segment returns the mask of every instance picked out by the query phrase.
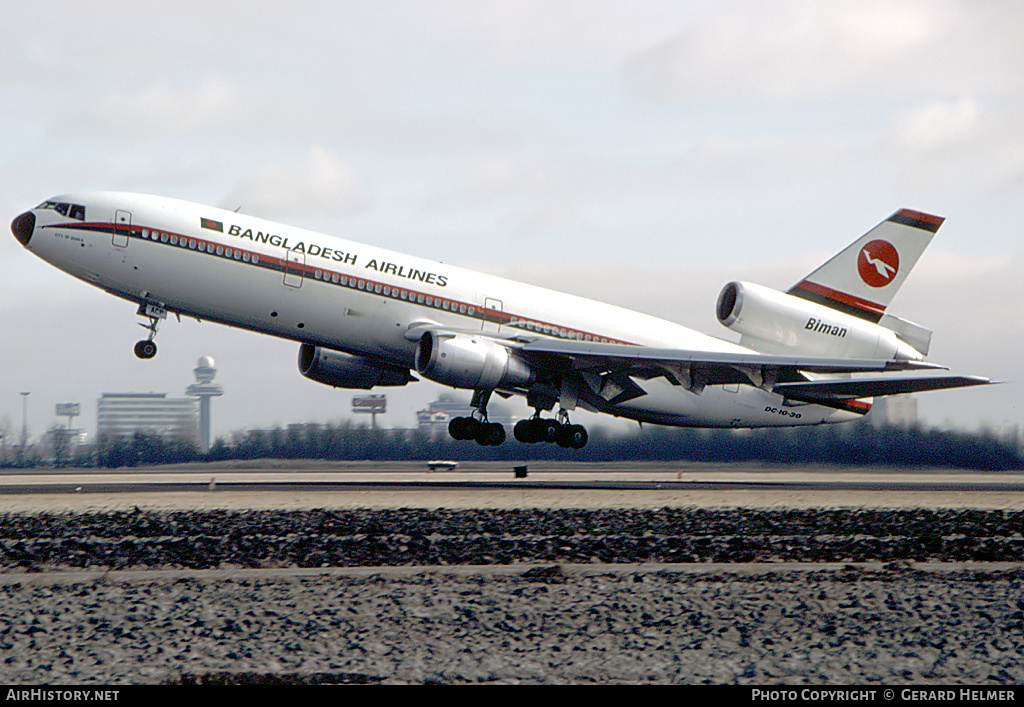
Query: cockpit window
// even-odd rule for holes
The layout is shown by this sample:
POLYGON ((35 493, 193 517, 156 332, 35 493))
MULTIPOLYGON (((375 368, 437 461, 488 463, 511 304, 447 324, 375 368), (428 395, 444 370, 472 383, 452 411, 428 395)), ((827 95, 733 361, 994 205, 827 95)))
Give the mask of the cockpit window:
POLYGON ((63 202, 47 201, 36 207, 38 209, 52 209, 64 216, 78 220, 85 221, 85 207, 82 205, 63 202))

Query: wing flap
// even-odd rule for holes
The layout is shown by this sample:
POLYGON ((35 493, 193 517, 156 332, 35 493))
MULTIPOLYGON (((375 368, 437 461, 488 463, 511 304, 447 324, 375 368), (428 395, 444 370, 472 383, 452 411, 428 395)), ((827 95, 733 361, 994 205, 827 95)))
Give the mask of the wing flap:
POLYGON ((825 404, 832 402, 861 398, 875 397, 990 384, 993 382, 987 378, 972 376, 935 376, 933 377, 904 377, 849 379, 826 381, 787 382, 776 384, 773 388, 773 392, 783 395, 790 399, 804 402, 825 404))

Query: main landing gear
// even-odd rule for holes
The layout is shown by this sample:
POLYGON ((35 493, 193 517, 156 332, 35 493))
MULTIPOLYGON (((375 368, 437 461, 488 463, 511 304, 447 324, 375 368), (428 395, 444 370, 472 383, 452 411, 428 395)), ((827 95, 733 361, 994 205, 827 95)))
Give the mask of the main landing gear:
POLYGON ((492 391, 488 390, 476 390, 471 403, 476 409, 473 416, 452 418, 449 423, 449 435, 456 440, 474 440, 482 446, 499 446, 506 440, 506 434, 503 426, 498 423, 490 423, 487 418, 486 406, 492 391))
POLYGON ((137 311, 137 315, 146 317, 148 323, 139 322, 139 325, 150 332, 148 338, 137 342, 134 346, 134 352, 137 357, 141 359, 151 359, 156 355, 157 347, 154 340, 160 320, 167 318, 167 310, 152 304, 141 303, 137 311))
POLYGON ((506 440, 506 434, 504 428, 501 424, 482 421, 474 417, 456 417, 449 422, 449 435, 456 440, 474 440, 482 446, 499 446, 506 440))
POLYGON ((539 418, 539 411, 534 418, 519 421, 515 426, 513 431, 516 439, 524 443, 554 443, 564 448, 580 449, 584 447, 588 440, 588 434, 584 426, 576 424, 570 424, 564 412, 559 415, 565 418, 564 423, 554 419, 547 419, 539 418))
MULTIPOLYGON (((514 428, 514 437, 521 443, 554 443, 564 448, 582 449, 588 441, 588 434, 584 426, 569 423, 567 411, 562 410, 559 414, 559 420, 541 418, 539 409, 533 418, 519 421, 514 428)), ((475 391, 472 404, 476 409, 473 416, 452 418, 449 423, 448 429, 451 437, 456 440, 474 440, 482 446, 499 446, 507 439, 504 427, 497 423, 490 423, 487 418, 486 405, 491 391, 475 391)))

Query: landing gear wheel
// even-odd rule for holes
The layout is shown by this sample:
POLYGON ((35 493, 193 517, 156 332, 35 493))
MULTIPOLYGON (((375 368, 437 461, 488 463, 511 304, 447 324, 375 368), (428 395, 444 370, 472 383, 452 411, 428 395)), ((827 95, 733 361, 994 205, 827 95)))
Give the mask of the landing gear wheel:
POLYGON ((448 431, 451 438, 455 440, 463 440, 463 425, 465 418, 455 417, 450 420, 448 427, 448 431))
POLYGON ((453 439, 462 441, 476 439, 481 423, 473 417, 458 417, 450 420, 448 429, 450 435, 453 439))
POLYGON ((475 438, 478 444, 482 446, 499 446, 506 440, 506 434, 503 426, 497 423, 485 423, 479 425, 475 438))
POLYGON ((475 418, 471 417, 464 418, 463 437, 464 440, 472 440, 476 439, 483 424, 475 418))
POLYGON ((139 340, 134 346, 134 352, 137 357, 141 359, 151 359, 156 355, 157 349, 155 342, 148 340, 139 340))
POLYGON ((537 431, 536 438, 538 442, 551 443, 557 442, 560 436, 562 425, 554 419, 537 419, 537 431))
MULTIPOLYGON (((588 434, 584 426, 575 424, 571 424, 563 427, 560 437, 565 440, 566 444, 562 445, 573 449, 580 449, 584 447, 588 440, 588 434)), ((558 444, 562 444, 561 438, 558 444)))
POLYGON ((535 420, 530 419, 517 422, 513 429, 513 433, 516 440, 522 443, 533 443, 539 441, 537 438, 537 427, 535 420))

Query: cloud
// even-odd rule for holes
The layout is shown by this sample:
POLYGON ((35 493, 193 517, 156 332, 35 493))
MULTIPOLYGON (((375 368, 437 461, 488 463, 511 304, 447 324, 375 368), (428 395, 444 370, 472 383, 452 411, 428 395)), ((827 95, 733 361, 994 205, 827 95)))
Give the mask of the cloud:
POLYGON ((84 114, 74 121, 76 130, 95 131, 120 138, 131 137, 142 139, 169 138, 200 133, 227 126, 239 111, 240 93, 230 81, 216 77, 207 77, 187 86, 175 86, 163 80, 158 80, 136 90, 117 90, 100 93, 88 104, 84 114))
POLYGON ((670 39, 637 56, 630 64, 630 76, 653 96, 670 100, 707 101, 739 98, 771 102, 805 104, 827 98, 864 95, 921 96, 936 92, 1001 91, 1021 83, 1020 73, 1009 67, 1019 66, 1022 55, 1019 40, 1022 11, 1004 2, 983 6, 951 0, 936 2, 865 2, 826 5, 812 0, 792 0, 779 3, 743 3, 698 19, 670 39))
POLYGON ((355 211, 366 207, 371 199, 364 179, 351 167, 322 146, 311 146, 304 159, 269 163, 256 168, 246 176, 239 183, 222 202, 227 209, 240 207, 247 212, 271 218, 280 218, 305 211, 344 212, 355 211))
POLYGON ((1018 95, 1006 100, 986 102, 966 97, 950 100, 931 100, 912 105, 896 114, 890 124, 877 141, 878 158, 897 159, 900 169, 901 182, 918 184, 933 192, 942 189, 965 194, 969 192, 995 194, 1003 192, 1021 193, 1024 183, 1024 136, 1019 127, 1024 118, 1024 102, 1018 95))
POLYGON ((927 152, 969 139, 978 130, 981 108, 975 100, 965 98, 955 101, 934 101, 904 112, 899 116, 894 129, 893 139, 906 149, 917 152, 927 152))

